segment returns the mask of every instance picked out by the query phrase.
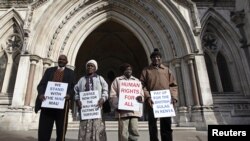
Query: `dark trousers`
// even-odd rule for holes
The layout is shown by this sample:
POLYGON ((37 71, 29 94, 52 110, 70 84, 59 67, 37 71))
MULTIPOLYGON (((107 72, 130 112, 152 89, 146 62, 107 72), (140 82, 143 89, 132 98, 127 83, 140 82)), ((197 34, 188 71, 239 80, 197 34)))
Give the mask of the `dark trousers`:
MULTIPOLYGON (((161 141, 170 141, 174 140, 172 138, 172 132, 171 123, 172 125, 171 117, 167 117, 163 118, 160 118, 160 129, 161 137, 161 141)), ((157 118, 154 118, 153 109, 149 107, 148 108, 148 123, 149 129, 150 141, 159 141, 158 137, 157 122, 157 118)))
POLYGON ((50 141, 53 128, 54 122, 56 126, 56 134, 57 136, 56 141, 65 141, 65 135, 66 133, 68 120, 68 108, 66 108, 67 110, 63 109, 58 109, 42 108, 41 110, 39 122, 38 135, 38 141, 50 141))

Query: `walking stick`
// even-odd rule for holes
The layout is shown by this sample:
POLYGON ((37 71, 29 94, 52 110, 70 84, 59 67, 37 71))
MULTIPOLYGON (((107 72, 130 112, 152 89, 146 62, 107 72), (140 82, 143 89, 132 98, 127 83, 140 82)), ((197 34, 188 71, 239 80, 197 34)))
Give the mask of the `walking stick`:
POLYGON ((67 118, 68 114, 68 102, 66 99, 65 104, 66 104, 65 107, 65 112, 63 126, 63 134, 62 141, 64 141, 65 137, 66 125, 67 118))
POLYGON ((118 134, 118 141, 122 141, 121 137, 121 133, 120 120, 120 113, 118 111, 118 131, 119 129, 118 134))

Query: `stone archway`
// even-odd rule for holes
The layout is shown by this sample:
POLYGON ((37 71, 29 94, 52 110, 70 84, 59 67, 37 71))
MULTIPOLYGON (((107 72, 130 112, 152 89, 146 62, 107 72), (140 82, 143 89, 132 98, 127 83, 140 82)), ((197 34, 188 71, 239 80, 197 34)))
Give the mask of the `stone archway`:
MULTIPOLYGON (((112 21, 107 21, 98 27, 85 39, 80 48, 77 55, 75 62, 75 71, 78 82, 81 76, 85 75, 85 66, 86 62, 90 59, 95 59, 98 63, 98 68, 97 73, 103 76, 107 82, 110 88, 110 86, 115 77, 121 75, 119 68, 121 64, 126 62, 131 64, 133 67, 133 75, 138 78, 140 77, 140 74, 143 68, 148 65, 148 59, 143 47, 139 41, 133 33, 120 24, 116 22, 112 21)), ((109 114, 107 114, 107 119, 111 119, 115 116, 112 116, 113 112, 109 114)))
POLYGON ((120 65, 125 62, 130 63, 133 67, 133 75, 139 78, 141 71, 148 63, 147 57, 143 47, 135 36, 130 31, 120 24, 112 21, 107 21, 109 22, 104 23, 94 30, 86 39, 81 46, 78 52, 75 63, 75 70, 78 80, 85 72, 85 63, 90 59, 95 59, 98 63, 98 74, 102 75, 107 81, 110 84, 113 78, 120 75, 119 68, 120 65))

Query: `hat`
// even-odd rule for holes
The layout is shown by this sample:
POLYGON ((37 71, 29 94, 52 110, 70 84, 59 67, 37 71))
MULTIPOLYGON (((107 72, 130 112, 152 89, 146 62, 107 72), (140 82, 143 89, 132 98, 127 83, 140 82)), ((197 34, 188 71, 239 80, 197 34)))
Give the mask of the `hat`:
POLYGON ((97 62, 94 60, 93 59, 89 60, 86 64, 86 68, 89 63, 90 63, 94 65, 96 69, 97 72, 98 67, 97 62))
POLYGON ((158 56, 162 57, 160 51, 159 53, 159 49, 158 48, 154 48, 154 51, 151 53, 150 58, 157 56, 158 56))
POLYGON ((121 65, 120 68, 120 72, 122 72, 122 73, 129 67, 133 68, 132 67, 129 63, 125 63, 121 65))

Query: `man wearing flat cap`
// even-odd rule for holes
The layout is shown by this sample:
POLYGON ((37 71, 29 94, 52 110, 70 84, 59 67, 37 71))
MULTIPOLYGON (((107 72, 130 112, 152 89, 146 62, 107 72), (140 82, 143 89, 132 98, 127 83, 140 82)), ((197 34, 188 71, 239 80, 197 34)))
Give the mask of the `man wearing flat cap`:
MULTIPOLYGON (((157 128, 157 118, 154 117, 153 108, 153 102, 150 95, 150 91, 159 90, 163 90, 170 89, 171 96, 172 100, 173 105, 177 102, 177 84, 173 74, 172 73, 170 69, 162 64, 161 59, 161 54, 157 48, 150 54, 151 62, 152 62, 149 66, 144 68, 141 75, 140 79, 142 82, 144 91, 145 101, 148 113, 148 123, 149 127, 150 141, 159 141, 158 137, 157 128)), ((172 141, 172 140, 171 117, 162 117, 164 118, 160 118, 160 125, 161 141, 172 141)))

